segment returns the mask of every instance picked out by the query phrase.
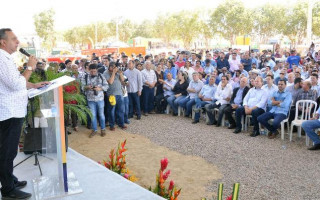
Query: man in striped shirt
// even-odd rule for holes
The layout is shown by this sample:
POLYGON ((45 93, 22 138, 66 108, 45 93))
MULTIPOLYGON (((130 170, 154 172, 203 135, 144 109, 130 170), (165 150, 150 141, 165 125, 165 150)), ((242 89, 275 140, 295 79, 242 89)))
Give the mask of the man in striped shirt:
POLYGON ((128 87, 129 108, 129 118, 132 118, 133 116, 133 111, 135 107, 135 110, 137 115, 137 119, 140 120, 141 118, 140 99, 141 94, 143 86, 141 72, 134 67, 134 61, 130 60, 128 64, 128 68, 124 73, 124 74, 128 79, 129 84, 128 87))

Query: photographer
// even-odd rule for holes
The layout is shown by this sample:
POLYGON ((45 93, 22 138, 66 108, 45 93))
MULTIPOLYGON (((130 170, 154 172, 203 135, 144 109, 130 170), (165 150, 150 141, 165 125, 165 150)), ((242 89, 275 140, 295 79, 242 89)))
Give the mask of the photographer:
POLYGON ((106 91, 108 88, 108 84, 104 77, 99 73, 98 72, 97 68, 97 64, 90 64, 89 67, 89 74, 87 74, 83 77, 81 81, 82 85, 82 90, 86 92, 85 93, 86 97, 87 97, 88 105, 93 116, 92 117, 92 132, 89 137, 93 137, 97 132, 97 113, 99 114, 99 118, 101 129, 101 134, 102 138, 106 134, 105 129, 104 100, 104 95, 103 91, 106 91))
POLYGON ((110 128, 111 131, 114 131, 115 122, 116 118, 115 116, 117 113, 117 118, 120 129, 124 129, 128 128, 124 125, 124 102, 122 90, 122 86, 121 86, 124 82, 124 80, 123 71, 119 70, 119 68, 117 67, 115 62, 110 62, 109 66, 108 71, 105 71, 103 75, 104 77, 107 81, 109 85, 109 89, 107 91, 107 97, 106 95, 107 100, 108 112, 108 116, 110 128))

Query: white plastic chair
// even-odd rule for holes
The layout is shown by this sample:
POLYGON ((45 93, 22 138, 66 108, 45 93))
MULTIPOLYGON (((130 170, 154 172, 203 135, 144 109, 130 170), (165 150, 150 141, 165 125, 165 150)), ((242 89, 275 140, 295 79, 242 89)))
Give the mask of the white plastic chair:
MULTIPOLYGON (((295 119, 291 122, 290 137, 290 141, 292 141, 292 139, 293 127, 296 126, 298 127, 298 137, 301 137, 301 127, 303 122, 313 117, 313 116, 316 112, 317 103, 315 101, 309 100, 300 100, 296 102, 296 104, 295 119), (302 113, 300 116, 299 113, 299 106, 300 104, 302 113), (312 108, 313 108, 313 112, 311 113, 312 108), (308 107, 308 111, 306 110, 308 107)), ((308 145, 308 136, 306 136, 306 145, 308 145)))

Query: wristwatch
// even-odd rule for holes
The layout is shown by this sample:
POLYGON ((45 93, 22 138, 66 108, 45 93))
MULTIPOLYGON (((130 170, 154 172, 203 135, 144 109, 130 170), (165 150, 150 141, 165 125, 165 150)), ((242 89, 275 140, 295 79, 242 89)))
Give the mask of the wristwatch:
POLYGON ((28 65, 27 70, 32 71, 33 71, 33 69, 30 65, 29 67, 28 65))

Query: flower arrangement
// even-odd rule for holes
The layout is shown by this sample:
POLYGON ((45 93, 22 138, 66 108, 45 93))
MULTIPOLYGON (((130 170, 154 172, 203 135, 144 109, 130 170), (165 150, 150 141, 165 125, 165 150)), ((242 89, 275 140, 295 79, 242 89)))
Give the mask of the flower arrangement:
POLYGON ((168 164, 168 160, 167 158, 163 158, 160 162, 161 166, 158 174, 156 177, 156 186, 153 190, 150 185, 150 187, 149 190, 160 196, 165 198, 169 200, 178 200, 178 197, 181 191, 181 189, 178 190, 175 185, 174 181, 172 179, 169 183, 169 185, 166 189, 165 184, 165 182, 168 178, 171 172, 172 171, 168 170, 166 171, 168 164))
POLYGON ((112 171, 119 174, 125 178, 133 182, 137 182, 137 178, 133 175, 131 175, 131 173, 129 169, 127 168, 126 163, 126 159, 125 161, 126 155, 124 154, 123 153, 127 151, 126 147, 125 149, 126 141, 125 139, 124 142, 118 144, 118 146, 117 150, 113 149, 110 151, 109 158, 106 162, 104 159, 102 163, 99 162, 99 164, 101 164, 112 171))

